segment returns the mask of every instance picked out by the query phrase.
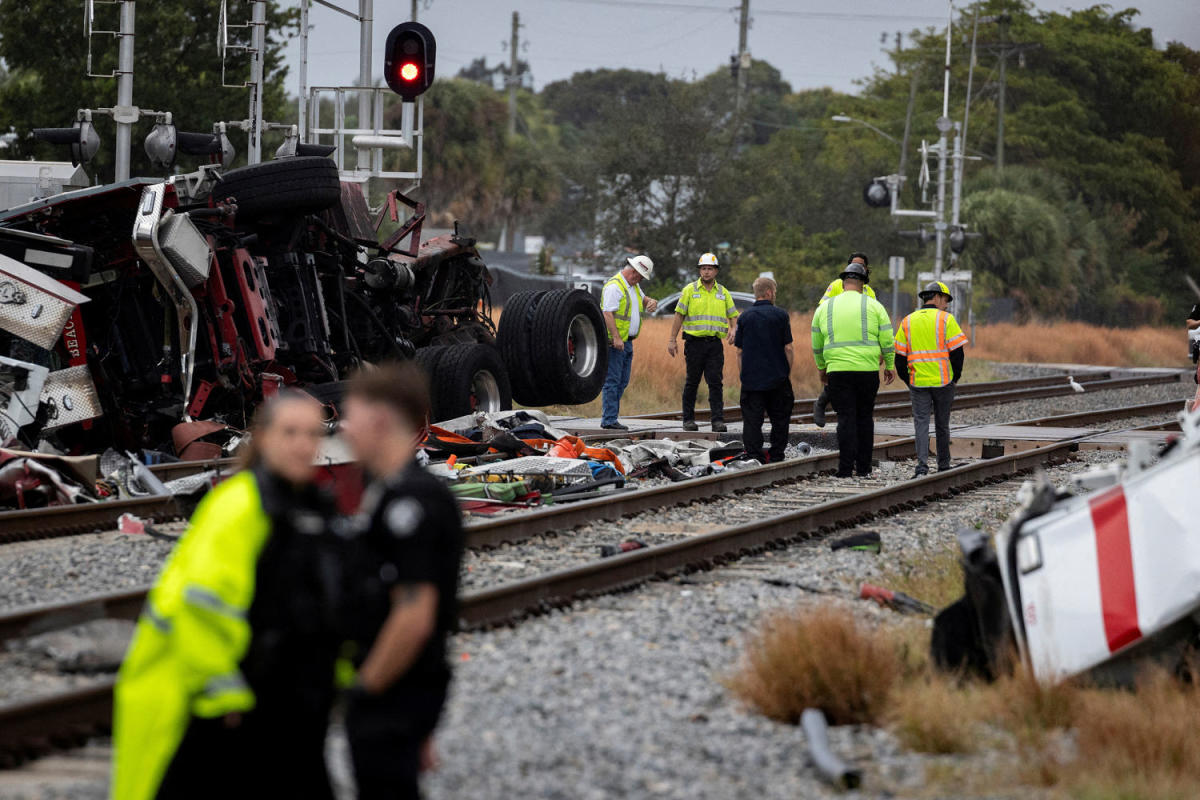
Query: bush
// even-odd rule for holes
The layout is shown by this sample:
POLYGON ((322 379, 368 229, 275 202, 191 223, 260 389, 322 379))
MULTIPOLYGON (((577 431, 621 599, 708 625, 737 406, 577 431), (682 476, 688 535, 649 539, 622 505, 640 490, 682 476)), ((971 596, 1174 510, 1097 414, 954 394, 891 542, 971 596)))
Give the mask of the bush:
POLYGON ((795 724, 806 708, 820 708, 833 725, 877 722, 882 716, 893 684, 902 677, 903 664, 895 636, 883 630, 869 630, 846 611, 823 609, 814 611, 781 611, 767 616, 757 631, 751 635, 743 664, 727 682, 728 688, 750 706, 774 720, 795 724))

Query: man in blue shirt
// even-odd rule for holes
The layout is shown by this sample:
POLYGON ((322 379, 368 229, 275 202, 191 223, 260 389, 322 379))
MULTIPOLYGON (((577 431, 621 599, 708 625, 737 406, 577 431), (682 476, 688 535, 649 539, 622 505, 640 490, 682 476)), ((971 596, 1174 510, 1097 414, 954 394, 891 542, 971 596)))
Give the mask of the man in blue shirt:
POLYGON ((777 462, 783 460, 788 440, 788 430, 794 402, 790 373, 793 361, 792 337, 788 312, 774 306, 777 287, 772 278, 760 277, 753 282, 755 304, 739 317, 734 343, 739 350, 741 390, 740 400, 743 422, 743 441, 746 453, 762 462, 777 462), (762 428, 764 413, 771 420, 771 446, 768 454, 764 454, 762 428))

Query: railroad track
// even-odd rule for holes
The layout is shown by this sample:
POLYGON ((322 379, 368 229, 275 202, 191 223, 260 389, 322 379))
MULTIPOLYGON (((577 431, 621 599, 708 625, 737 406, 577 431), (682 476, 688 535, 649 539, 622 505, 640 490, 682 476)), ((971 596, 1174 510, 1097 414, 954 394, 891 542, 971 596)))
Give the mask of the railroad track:
MULTIPOLYGON (((625 590, 641 583, 679 573, 710 568, 729 560, 861 522, 880 513, 891 513, 989 483, 1000 481, 1042 465, 1066 461, 1078 447, 1080 437, 1022 452, 983 461, 785 513, 741 523, 708 533, 471 593, 461 597, 460 628, 476 629, 514 623, 526 616, 570 604, 586 597, 625 590)), ((111 680, 88 687, 19 704, 0 707, 0 758, 12 763, 56 745, 77 743, 80 737, 103 729, 111 718, 111 680)), ((0 627, 6 635, 23 635, 72 618, 72 607, 91 604, 91 614, 128 616, 135 613, 144 589, 111 596, 23 611, 17 621, 10 614, 0 627)))
MULTIPOLYGON (((467 547, 477 549, 517 542, 541 534, 687 504, 788 483, 814 475, 836 471, 838 453, 829 453, 638 490, 613 494, 607 497, 510 514, 466 525, 467 547)), ((148 587, 53 604, 45 604, 0 614, 0 642, 101 618, 136 619, 148 587)), ((1017 424, 1028 427, 1055 426, 1068 422, 1080 425, 1177 410, 1179 404, 1173 401, 1111 408, 1023 421, 1017 424)), ((897 460, 911 457, 916 452, 913 438, 902 438, 875 444, 874 457, 881 460, 897 460)), ((970 427, 956 430, 956 435, 969 434, 970 427)), ((1005 463, 1003 457, 979 463, 1005 463)))
MULTIPOLYGON (((1065 389, 1065 393, 1074 392, 1066 385, 1066 374, 1033 378, 958 384, 956 388, 956 403, 962 398, 973 395, 1009 391, 1020 391, 1047 388, 1065 389)), ((908 389, 879 391, 876 398, 876 407, 907 401, 909 397, 908 389)), ((1077 374, 1074 379, 1085 385, 1113 379, 1112 373, 1106 369, 1077 374)), ((682 411, 666 411, 632 416, 628 419, 669 420, 682 420, 682 411)), ((796 399, 793 406, 793 419, 812 407, 816 397, 796 399)), ((729 406, 723 411, 726 421, 742 420, 740 406, 729 406)), ((710 408, 695 408, 695 417, 697 421, 709 420, 711 416, 710 408)))
MULTIPOLYGON (((113 528, 122 514, 129 513, 152 522, 162 522, 183 517, 184 511, 173 497, 150 497, 20 511, 0 512, 0 544, 80 534, 113 528)), ((958 409, 1070 394, 1074 391, 1062 385, 1060 376, 1008 382, 995 382, 960 385, 954 405, 958 409), (1020 388, 998 391, 994 389, 1014 385, 1020 388)), ((646 509, 639 505, 641 493, 625 492, 609 498, 579 502, 554 508, 554 512, 577 522, 563 522, 560 526, 569 527, 595 517, 596 509, 612 505, 622 509, 616 517, 646 509)), ((1078 379, 1095 391, 1180 381, 1180 374, 1172 373, 1132 378, 1111 379, 1109 371, 1081 375, 1078 379)), ((1025 426, 1042 425, 1048 426, 1093 423, 1135 415, 1121 407, 1011 423, 1025 426)), ((485 546, 504 541, 513 523, 498 521, 468 525, 469 546, 485 546)), ((233 469, 232 458, 213 462, 181 462, 152 468, 164 481, 214 468, 233 469)), ((879 393, 875 413, 881 417, 903 416, 911 413, 907 392, 892 391, 879 393)), ((1145 415, 1167 413, 1179 409, 1177 401, 1132 406, 1145 415)), ((819 467, 801 463, 795 477, 834 468, 819 460, 819 467)), ((811 421, 811 413, 796 413, 791 419, 797 422, 811 421)), ((795 408, 807 407, 813 400, 798 400, 795 408)), ((666 414, 641 418, 669 419, 672 415, 666 414)), ((534 514, 554 515, 548 510, 534 514)))

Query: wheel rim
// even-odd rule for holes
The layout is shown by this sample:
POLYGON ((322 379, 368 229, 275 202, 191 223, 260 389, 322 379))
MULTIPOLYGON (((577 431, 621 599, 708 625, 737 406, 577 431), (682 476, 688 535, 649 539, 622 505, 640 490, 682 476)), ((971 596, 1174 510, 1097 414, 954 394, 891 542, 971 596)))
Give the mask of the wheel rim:
POLYGON ((471 385, 470 402, 472 411, 496 412, 501 410, 502 403, 498 381, 492 372, 487 370, 480 370, 474 374, 471 385))
POLYGON ((586 377, 592 374, 595 370, 599 355, 598 338, 594 327, 588 317, 583 314, 577 314, 572 319, 569 326, 567 336, 567 350, 570 367, 575 376, 586 377))

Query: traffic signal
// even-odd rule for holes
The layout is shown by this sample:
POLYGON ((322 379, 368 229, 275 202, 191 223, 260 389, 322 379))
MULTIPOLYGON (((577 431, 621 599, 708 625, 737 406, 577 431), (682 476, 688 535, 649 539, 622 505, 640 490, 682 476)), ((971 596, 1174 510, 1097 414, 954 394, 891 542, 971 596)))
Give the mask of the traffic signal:
POLYGON ((32 130, 33 137, 54 144, 69 145, 73 165, 87 164, 94 157, 99 148, 100 140, 89 119, 81 119, 76 121, 72 128, 37 128, 32 130))
POLYGON ((890 205, 891 198, 888 186, 880 180, 874 180, 865 185, 863 192, 863 198, 867 205, 874 208, 883 207, 890 205))
POLYGON ((388 86, 405 100, 411 101, 424 92, 433 84, 435 67, 436 43, 433 34, 425 25, 415 22, 405 22, 393 28, 388 35, 385 48, 384 76, 388 86))

